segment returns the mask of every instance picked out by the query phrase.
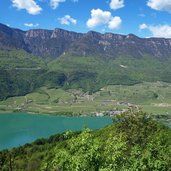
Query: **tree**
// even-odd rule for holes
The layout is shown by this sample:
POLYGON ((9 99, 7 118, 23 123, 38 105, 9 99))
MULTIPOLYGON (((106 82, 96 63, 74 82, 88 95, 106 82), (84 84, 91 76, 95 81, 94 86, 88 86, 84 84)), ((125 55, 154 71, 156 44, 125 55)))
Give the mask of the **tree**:
POLYGON ((85 129, 78 137, 74 137, 69 140, 68 141, 66 147, 62 149, 56 149, 55 151, 56 155, 54 160, 53 161, 54 165, 55 163, 55 167, 59 168, 60 170, 81 171, 88 171, 86 170, 93 171, 97 171, 99 170, 100 150, 100 143, 95 138, 93 135, 91 130, 87 129, 85 129))

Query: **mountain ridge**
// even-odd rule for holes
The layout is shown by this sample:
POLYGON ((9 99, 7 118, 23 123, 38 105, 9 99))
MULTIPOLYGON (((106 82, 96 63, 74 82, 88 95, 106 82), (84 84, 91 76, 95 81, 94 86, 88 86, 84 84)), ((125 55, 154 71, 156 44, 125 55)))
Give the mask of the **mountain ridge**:
POLYGON ((116 57, 125 55, 129 56, 140 57, 144 55, 147 55, 162 59, 163 58, 171 58, 171 39, 165 38, 141 38, 133 34, 124 35, 111 33, 101 33, 93 31, 90 31, 86 33, 79 33, 58 28, 53 29, 55 30, 37 29, 31 29, 27 31, 23 31, 19 29, 9 27, 0 23, 0 38, 1 42, 0 45, 0 49, 11 48, 22 49, 34 55, 41 57, 45 57, 56 58, 60 56, 64 53, 67 53, 80 56, 87 56, 92 55, 108 57, 116 57))

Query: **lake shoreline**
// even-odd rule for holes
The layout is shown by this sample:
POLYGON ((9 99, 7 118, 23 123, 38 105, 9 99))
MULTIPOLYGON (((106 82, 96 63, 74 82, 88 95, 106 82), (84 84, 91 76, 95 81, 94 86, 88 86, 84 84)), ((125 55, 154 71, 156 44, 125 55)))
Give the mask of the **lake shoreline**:
POLYGON ((63 114, 60 114, 60 112, 54 113, 56 112, 52 113, 48 113, 40 112, 42 113, 36 112, 38 113, 27 111, 1 111, 0 109, 0 116, 3 113, 26 113, 34 115, 42 114, 44 115, 57 116, 72 117, 88 117, 86 116, 93 117, 112 117, 114 116, 125 112, 129 110, 127 109, 123 109, 121 110, 117 110, 103 111, 89 112, 89 114, 77 114, 70 112, 65 112, 65 113, 64 115, 62 111, 61 113, 63 114))
POLYGON ((46 113, 40 113, 28 112, 22 111, 24 112, 15 112, 11 111, 1 112, 0 110, 0 115, 7 114, 11 114, 12 115, 16 113, 21 113, 19 114, 26 113, 32 115, 43 115, 47 116, 45 115, 50 116, 54 116, 59 117, 57 116, 64 117, 111 117, 109 116, 104 116, 106 115, 102 116, 99 116, 91 114, 92 115, 86 114, 77 114, 79 115, 73 114, 75 115, 69 114, 65 114, 67 115, 61 114, 62 115, 58 114, 46 113))
POLYGON ((10 148, 23 145, 27 143, 31 143, 37 139, 44 138, 48 138, 49 136, 57 134, 62 133, 68 130, 74 131, 80 131, 84 128, 86 127, 92 129, 92 130, 99 129, 112 124, 112 118, 110 117, 97 117, 87 116, 81 117, 77 116, 73 117, 65 116, 56 116, 45 114, 41 114, 19 113, 0 113, 0 149, 3 149, 10 148))

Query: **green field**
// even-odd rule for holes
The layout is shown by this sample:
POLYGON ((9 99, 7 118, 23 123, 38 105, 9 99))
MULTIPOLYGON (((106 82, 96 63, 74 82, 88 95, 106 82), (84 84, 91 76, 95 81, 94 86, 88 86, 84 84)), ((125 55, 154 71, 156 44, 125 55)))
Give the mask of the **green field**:
POLYGON ((87 92, 83 92, 81 89, 77 90, 73 89, 64 90, 60 88, 51 88, 43 87, 36 90, 35 91, 24 96, 12 97, 8 98, 4 101, 0 101, 0 111, 3 112, 13 111, 13 112, 17 111, 37 113, 42 113, 58 115, 93 115, 97 113, 103 112, 104 113, 110 111, 117 111, 128 108, 131 106, 135 106, 141 108, 145 111, 149 113, 160 115, 166 115, 171 116, 171 84, 162 82, 149 83, 149 82, 142 83, 130 86, 122 85, 110 85, 103 88, 101 90, 91 94, 87 92))

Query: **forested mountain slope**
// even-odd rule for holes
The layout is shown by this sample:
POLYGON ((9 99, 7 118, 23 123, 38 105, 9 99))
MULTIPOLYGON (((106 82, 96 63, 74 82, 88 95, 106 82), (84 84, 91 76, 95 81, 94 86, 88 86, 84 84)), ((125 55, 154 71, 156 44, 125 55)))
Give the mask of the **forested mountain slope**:
POLYGON ((115 84, 130 85, 145 81, 152 82, 160 81, 171 82, 171 39, 157 38, 140 38, 131 34, 127 35, 120 35, 109 33, 103 34, 91 31, 87 33, 80 33, 72 32, 60 29, 50 30, 46 30, 40 29, 25 31, 8 27, 0 23, 0 87, 1 85, 0 99, 4 99, 11 96, 24 95, 42 86, 51 87, 61 87, 66 89, 71 88, 82 88, 83 91, 94 92, 107 85, 115 84))

